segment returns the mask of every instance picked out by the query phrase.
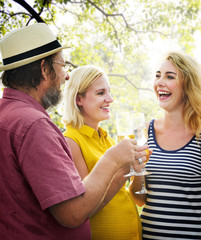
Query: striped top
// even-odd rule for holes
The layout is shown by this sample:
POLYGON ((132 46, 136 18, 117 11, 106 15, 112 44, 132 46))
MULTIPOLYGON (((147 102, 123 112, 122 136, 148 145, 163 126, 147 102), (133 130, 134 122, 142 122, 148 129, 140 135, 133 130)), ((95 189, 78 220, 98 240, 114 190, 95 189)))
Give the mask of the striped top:
POLYGON ((165 240, 175 239, 184 240, 201 239, 201 147, 201 141, 199 141, 200 147, 197 143, 195 136, 183 147, 174 151, 166 151, 161 148, 156 141, 154 130, 154 120, 152 120, 149 127, 149 134, 148 143, 153 152, 148 163, 146 165, 146 170, 152 173, 152 174, 146 176, 146 183, 148 192, 147 199, 141 214, 141 217, 143 229, 143 239, 165 240))

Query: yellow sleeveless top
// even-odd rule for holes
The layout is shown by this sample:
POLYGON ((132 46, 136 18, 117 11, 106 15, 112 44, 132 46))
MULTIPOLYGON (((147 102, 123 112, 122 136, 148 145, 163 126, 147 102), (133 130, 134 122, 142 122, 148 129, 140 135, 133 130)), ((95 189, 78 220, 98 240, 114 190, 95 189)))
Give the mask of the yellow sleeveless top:
MULTIPOLYGON (((107 205, 92 217, 91 216, 90 220, 92 235, 92 240, 142 240, 141 231, 141 224, 137 208, 130 195, 129 191, 123 186, 118 193, 114 197, 107 205)), ((108 136, 106 131, 99 127, 99 133, 92 128, 84 124, 80 129, 73 128, 68 124, 67 129, 64 133, 64 136, 72 139, 80 146, 81 150, 89 171, 90 172, 94 166, 108 148, 109 148, 116 143, 108 136)))

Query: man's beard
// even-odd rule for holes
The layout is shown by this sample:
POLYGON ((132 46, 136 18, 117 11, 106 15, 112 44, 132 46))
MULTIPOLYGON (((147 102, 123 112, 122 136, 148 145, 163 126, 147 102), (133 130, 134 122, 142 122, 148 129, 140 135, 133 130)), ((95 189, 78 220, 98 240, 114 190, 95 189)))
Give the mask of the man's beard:
POLYGON ((46 109, 47 109, 52 106, 56 106, 60 101, 62 97, 61 90, 56 88, 57 87, 51 86, 46 92, 42 98, 41 101, 41 105, 46 109))

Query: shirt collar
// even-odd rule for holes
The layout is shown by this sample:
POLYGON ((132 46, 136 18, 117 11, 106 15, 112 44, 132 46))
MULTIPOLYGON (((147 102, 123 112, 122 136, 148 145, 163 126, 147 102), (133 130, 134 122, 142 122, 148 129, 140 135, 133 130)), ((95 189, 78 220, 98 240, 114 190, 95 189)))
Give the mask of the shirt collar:
POLYGON ((6 99, 12 99, 10 100, 20 101, 32 106, 34 108, 42 112, 47 116, 49 117, 48 113, 46 111, 42 106, 42 105, 37 102, 34 98, 27 94, 21 91, 14 89, 8 88, 4 88, 3 93, 3 98, 6 99))
POLYGON ((107 132, 100 127, 98 128, 98 132, 94 129, 86 125, 82 125, 80 129, 79 128, 79 132, 86 135, 91 138, 94 137, 98 137, 99 139, 99 135, 100 133, 100 138, 103 138, 107 136, 107 132))

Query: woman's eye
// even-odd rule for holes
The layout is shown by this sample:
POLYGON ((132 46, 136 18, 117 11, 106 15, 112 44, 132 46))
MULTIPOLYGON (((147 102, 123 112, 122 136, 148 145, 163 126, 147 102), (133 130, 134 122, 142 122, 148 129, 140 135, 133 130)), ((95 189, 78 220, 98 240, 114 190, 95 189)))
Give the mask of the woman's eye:
POLYGON ((159 77, 161 76, 156 74, 156 78, 161 78, 159 77))
POLYGON ((99 94, 97 95, 103 95, 105 93, 102 91, 97 93, 99 94))
POLYGON ((176 79, 172 76, 167 76, 168 79, 176 79))

